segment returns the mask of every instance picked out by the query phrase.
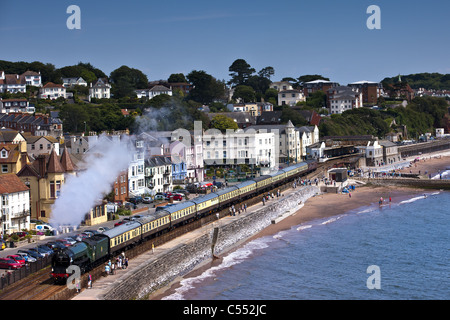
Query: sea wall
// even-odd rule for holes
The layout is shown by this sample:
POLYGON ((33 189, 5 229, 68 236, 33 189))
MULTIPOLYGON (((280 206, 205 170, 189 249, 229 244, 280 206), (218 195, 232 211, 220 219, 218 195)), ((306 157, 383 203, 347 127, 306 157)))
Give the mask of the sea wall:
POLYGON ((219 221, 209 225, 205 234, 187 243, 179 245, 157 259, 147 261, 125 278, 116 282, 102 298, 106 300, 125 300, 142 298, 158 289, 163 287, 178 277, 186 274, 201 263, 212 257, 211 247, 214 227, 220 228, 214 253, 219 254, 260 231, 270 225, 272 220, 289 210, 293 212, 305 201, 319 192, 319 188, 312 186, 305 186, 285 197, 267 202, 265 206, 251 213, 226 224, 219 221))
POLYGON ((450 180, 430 179, 424 179, 402 178, 384 178, 378 179, 374 178, 370 179, 364 178, 365 179, 359 178, 355 178, 355 179, 368 183, 375 185, 388 186, 397 186, 415 188, 425 189, 444 190, 450 190, 450 180))

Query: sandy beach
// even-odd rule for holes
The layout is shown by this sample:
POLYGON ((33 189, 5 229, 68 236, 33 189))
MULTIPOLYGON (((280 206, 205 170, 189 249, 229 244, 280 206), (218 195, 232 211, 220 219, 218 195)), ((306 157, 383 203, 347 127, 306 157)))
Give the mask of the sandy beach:
MULTIPOLYGON (((309 221, 340 215, 359 208, 379 205, 379 201, 382 196, 385 204, 389 204, 389 198, 392 204, 398 203, 406 199, 412 198, 416 195, 421 195, 425 192, 430 192, 419 189, 392 187, 388 186, 384 187, 376 187, 360 186, 351 192, 351 197, 345 193, 334 194, 328 193, 315 196, 309 199, 300 210, 276 224, 272 224, 260 232, 224 252, 220 253, 222 257, 251 241, 260 237, 273 236, 281 231, 289 229, 309 221)), ((429 156, 422 160, 416 163, 410 168, 405 168, 400 172, 411 172, 416 173, 421 169, 421 174, 426 171, 432 174, 445 170, 450 164, 450 156, 433 156, 429 156)), ((222 259, 212 261, 208 261, 203 263, 185 276, 180 277, 164 288, 157 291, 149 296, 149 300, 159 300, 175 292, 176 288, 180 287, 180 280, 198 276, 208 269, 221 263, 222 259)))

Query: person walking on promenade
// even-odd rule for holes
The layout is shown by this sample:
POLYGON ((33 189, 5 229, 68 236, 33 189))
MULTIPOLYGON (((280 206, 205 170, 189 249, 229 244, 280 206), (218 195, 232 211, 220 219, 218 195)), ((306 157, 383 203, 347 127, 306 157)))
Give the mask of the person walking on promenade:
POLYGON ((91 290, 92 286, 92 276, 90 273, 88 276, 88 288, 90 288, 91 290))
POLYGON ((265 196, 263 196, 262 201, 263 205, 265 205, 265 196))
POLYGON ((125 269, 127 269, 128 265, 128 258, 125 258, 125 269))
POLYGON ((247 211, 247 204, 244 204, 244 209, 246 213, 247 211))

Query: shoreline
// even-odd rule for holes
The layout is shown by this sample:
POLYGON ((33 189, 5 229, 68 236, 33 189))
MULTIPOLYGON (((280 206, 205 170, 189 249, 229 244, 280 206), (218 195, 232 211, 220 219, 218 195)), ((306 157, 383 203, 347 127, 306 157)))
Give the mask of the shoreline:
MULTIPOLYGON (((380 197, 383 197, 385 205, 391 197, 393 204, 397 204, 414 196, 430 192, 430 190, 404 187, 384 186, 358 186, 351 193, 351 197, 347 194, 338 193, 340 194, 323 193, 309 198, 299 210, 276 224, 270 225, 252 236, 237 243, 220 253, 219 259, 205 261, 201 263, 195 268, 183 276, 179 276, 164 287, 148 295, 147 300, 160 300, 173 294, 176 293, 176 289, 181 287, 181 280, 197 277, 213 267, 219 266, 225 256, 241 248, 248 243, 262 237, 273 236, 284 230, 288 230, 304 223, 341 215, 361 208, 365 208, 374 206, 377 207, 380 197)), ((411 167, 406 167, 400 170, 400 172, 406 172, 420 170, 431 172, 444 171, 450 164, 450 156, 444 155, 438 158, 434 154, 431 159, 427 156, 425 161, 421 160, 411 167)), ((189 300, 189 292, 183 299, 189 300)))

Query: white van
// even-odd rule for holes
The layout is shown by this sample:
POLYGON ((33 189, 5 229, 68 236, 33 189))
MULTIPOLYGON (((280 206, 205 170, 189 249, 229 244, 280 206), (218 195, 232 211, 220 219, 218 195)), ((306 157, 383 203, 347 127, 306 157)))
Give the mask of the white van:
POLYGON ((52 231, 55 229, 51 226, 46 224, 39 224, 41 225, 36 225, 35 230, 39 232, 46 232, 47 230, 52 231))

